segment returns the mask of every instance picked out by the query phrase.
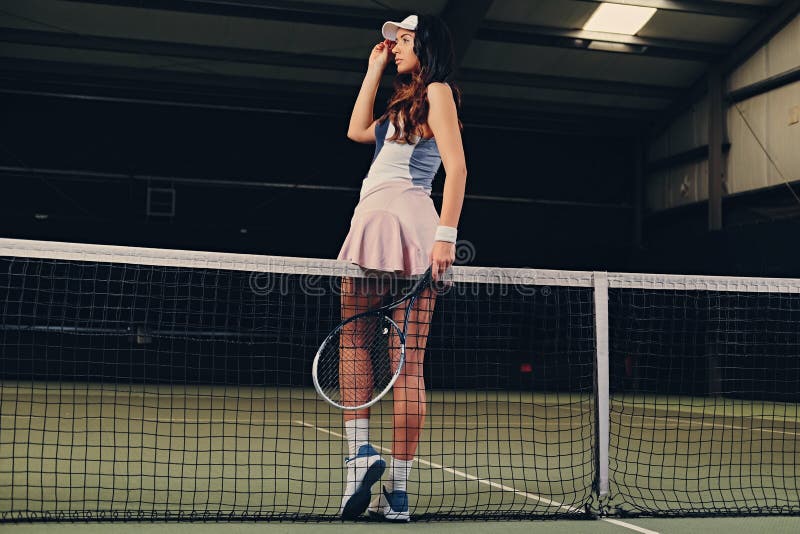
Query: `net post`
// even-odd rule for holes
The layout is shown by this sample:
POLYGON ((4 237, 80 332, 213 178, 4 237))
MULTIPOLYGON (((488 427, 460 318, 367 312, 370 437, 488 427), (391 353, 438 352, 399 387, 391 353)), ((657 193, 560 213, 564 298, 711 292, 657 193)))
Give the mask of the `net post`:
POLYGON ((606 272, 593 272, 594 288, 596 358, 595 364, 596 426, 596 489, 600 497, 608 496, 609 492, 609 418, 609 337, 608 304, 608 276, 606 272))

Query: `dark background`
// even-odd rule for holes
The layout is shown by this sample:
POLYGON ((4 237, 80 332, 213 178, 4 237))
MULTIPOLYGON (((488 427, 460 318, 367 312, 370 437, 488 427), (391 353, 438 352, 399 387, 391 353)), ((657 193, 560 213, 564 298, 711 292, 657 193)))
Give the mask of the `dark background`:
MULTIPOLYGON (((0 207, 0 233, 6 237, 331 258, 336 257, 358 197, 357 190, 371 160, 373 145, 360 145, 345 138, 349 108, 337 109, 335 116, 185 108, 147 103, 126 103, 37 96, 5 95, 0 102, 0 160, 3 188, 0 207), (147 215, 147 187, 175 189, 175 214, 171 217, 147 215), (336 191, 268 187, 264 183, 340 186, 350 190, 336 191)), ((466 199, 458 234, 474 246, 473 265, 741 275, 800 276, 800 255, 794 243, 798 228, 797 219, 772 220, 755 212, 754 206, 793 203, 789 190, 778 188, 725 199, 726 228, 719 232, 708 232, 706 203, 643 216, 642 243, 636 243, 636 220, 634 215, 636 136, 593 137, 467 126, 463 134, 468 167, 467 194, 537 200, 525 202, 466 199)), ((444 175, 441 169, 434 184, 435 203, 440 206, 444 175)))
MULTIPOLYGON (((41 171, 6 177, 2 208, 2 234, 11 237, 332 258, 336 256, 349 226, 360 183, 368 169, 375 145, 360 145, 345 138, 349 109, 332 118, 297 115, 183 109, 164 106, 12 96, 3 99, 2 160, 3 166, 84 171, 79 176, 53 176, 41 171), (147 217, 147 187, 175 187, 175 217, 147 217), (286 183, 349 187, 353 191, 295 190, 243 185, 225 185, 225 181, 286 183), (187 179, 214 180, 213 186, 181 182, 187 179), (113 179, 89 175, 94 171, 117 174, 113 179), (178 180, 146 179, 142 176, 171 177, 178 180), (36 220, 36 213, 47 214, 47 220, 36 220)), ((577 268, 623 267, 632 236, 631 186, 633 178, 631 141, 622 137, 604 140, 466 127, 463 136, 469 172, 467 192, 474 195, 533 198, 565 202, 614 204, 618 207, 466 200, 459 235, 474 244, 477 255, 474 264, 577 268)), ((443 189, 444 173, 442 169, 434 184, 434 195, 443 189)))

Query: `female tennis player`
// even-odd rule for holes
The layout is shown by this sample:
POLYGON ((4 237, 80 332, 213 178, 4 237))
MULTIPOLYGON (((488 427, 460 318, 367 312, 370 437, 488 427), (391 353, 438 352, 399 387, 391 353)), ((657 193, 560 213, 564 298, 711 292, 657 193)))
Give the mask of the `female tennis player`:
MULTIPOLYGON (((457 227, 462 207, 467 173, 459 120, 460 90, 449 81, 454 71, 454 54, 450 32, 442 20, 434 16, 412 15, 399 22, 387 21, 382 28, 383 41, 372 48, 367 70, 351 116, 348 132, 350 140, 376 145, 373 160, 363 183, 348 233, 337 259, 353 262, 369 272, 418 275, 431 267, 433 280, 438 280, 454 262, 457 227), (375 121, 373 113, 374 102, 382 75, 390 60, 397 65, 394 92, 383 115, 375 121), (432 181, 442 163, 447 171, 440 219, 430 197, 432 181)), ((369 409, 345 412, 344 418, 349 450, 346 485, 340 513, 344 519, 357 518, 369 507, 371 515, 402 522, 410 519, 406 487, 426 414, 423 358, 436 295, 429 286, 413 304, 408 323, 405 364, 393 389, 393 440, 391 465, 378 496, 370 503, 372 485, 380 479, 387 465, 369 441, 369 409)), ((341 301, 343 318, 374 308, 391 294, 383 277, 344 278, 341 301)), ((342 369, 366 365, 369 374, 369 354, 357 349, 341 352, 342 369)), ((352 377, 340 376, 341 395, 359 396, 352 377)), ((405 309, 395 310, 395 322, 401 325, 405 309)))

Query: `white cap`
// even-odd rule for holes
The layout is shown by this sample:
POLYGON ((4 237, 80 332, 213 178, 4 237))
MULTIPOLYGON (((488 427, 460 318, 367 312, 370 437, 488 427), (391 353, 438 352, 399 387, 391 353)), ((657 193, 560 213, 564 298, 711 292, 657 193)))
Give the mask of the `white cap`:
POLYGON ((400 22, 388 21, 383 24, 382 29, 382 33, 383 37, 391 41, 395 41, 397 32, 400 28, 408 30, 415 31, 418 24, 418 17, 415 15, 410 15, 400 22))

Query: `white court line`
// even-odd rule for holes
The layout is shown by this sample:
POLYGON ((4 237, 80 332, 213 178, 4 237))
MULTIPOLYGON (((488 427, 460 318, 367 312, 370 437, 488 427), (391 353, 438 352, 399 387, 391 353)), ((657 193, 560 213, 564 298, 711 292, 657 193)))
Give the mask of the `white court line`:
MULTIPOLYGON (((636 417, 673 422, 679 424, 684 422, 690 425, 712 426, 712 428, 738 430, 747 430, 757 432, 779 434, 798 436, 798 432, 765 429, 758 427, 743 427, 739 426, 713 422, 697 421, 689 419, 681 419, 681 415, 675 416, 661 416, 638 414, 630 414, 622 412, 612 412, 612 415, 616 414, 628 417, 632 419, 636 417)), ((567 406, 569 410, 574 412, 579 409, 572 406, 567 406)), ((685 417, 690 418, 695 414, 685 414, 685 417)), ((584 411, 580 410, 579 413, 584 415, 584 411)), ((705 415, 714 416, 708 414, 700 413, 700 415, 705 415)))
MULTIPOLYGON (((503 485, 493 481, 485 479, 448 467, 416 457, 415 459, 418 463, 439 469, 453 474, 457 476, 522 496, 529 499, 545 503, 551 505, 557 506, 571 512, 580 512, 581 509, 572 507, 531 493, 521 491, 509 486, 503 485)), ((604 521, 645 534, 658 534, 658 532, 642 528, 622 521, 605 518, 600 519, 604 521)), ((343 439, 347 439, 344 435, 327 429, 316 426, 301 420, 295 420, 294 423, 343 439)), ((375 448, 387 453, 392 452, 387 448, 373 445, 375 448)))
POLYGON ((641 527, 615 519, 606 518, 602 518, 601 520, 626 528, 639 532, 643 534, 658 534, 658 532, 654 531, 641 527))
MULTIPOLYGON (((469 480, 473 480, 487 485, 523 496, 527 498, 563 508, 571 512, 580 512, 581 509, 568 506, 545 498, 537 495, 521 491, 511 487, 502 485, 496 482, 488 480, 448 467, 416 457, 415 459, 418 463, 443 470, 469 480)), ((338 437, 342 439, 347 438, 342 434, 319 427, 296 419, 295 423, 311 428, 324 433, 338 437)), ((390 449, 384 447, 372 445, 383 452, 390 453, 390 449)))
MULTIPOLYGON (((745 427, 734 425, 716 423, 712 422, 698 421, 690 419, 683 419, 678 416, 652 416, 637 414, 633 414, 619 413, 619 415, 631 418, 638 417, 645 419, 662 420, 662 421, 673 422, 677 425, 684 423, 690 425, 710 426, 710 427, 724 430, 725 429, 759 432, 798 436, 798 432, 792 432, 786 431, 765 429, 757 427, 745 427)), ((677 430, 681 430, 679 427, 677 430)))

